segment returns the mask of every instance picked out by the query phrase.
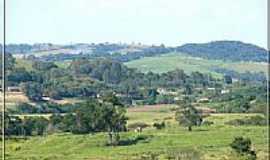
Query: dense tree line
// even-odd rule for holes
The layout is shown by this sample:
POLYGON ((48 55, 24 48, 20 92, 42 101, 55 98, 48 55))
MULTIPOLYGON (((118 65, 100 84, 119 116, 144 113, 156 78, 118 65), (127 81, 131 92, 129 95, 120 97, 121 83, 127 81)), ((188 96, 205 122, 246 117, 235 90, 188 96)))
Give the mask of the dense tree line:
MULTIPOLYGON (((199 72, 193 72, 187 75, 183 70, 179 69, 160 74, 151 72, 145 73, 140 72, 135 69, 128 68, 121 63, 113 60, 101 58, 93 60, 89 59, 72 60, 66 67, 59 67, 53 62, 33 61, 30 70, 22 67, 16 67, 14 59, 10 54, 10 58, 7 62, 7 74, 8 86, 21 86, 22 90, 31 101, 42 102, 44 97, 49 97, 55 100, 59 100, 63 98, 73 97, 88 98, 90 97, 95 98, 102 96, 109 92, 114 92, 118 96, 122 103, 131 105, 134 100, 139 104, 170 104, 176 102, 174 98, 182 94, 189 95, 198 96, 208 88, 215 88, 214 94, 210 96, 213 101, 220 102, 228 102, 231 106, 220 107, 218 111, 229 112, 253 112, 261 110, 262 107, 255 108, 249 105, 250 101, 248 97, 255 96, 256 103, 262 104, 265 99, 266 92, 263 88, 267 85, 265 79, 260 79, 251 73, 245 74, 247 78, 239 81, 239 86, 250 88, 248 92, 244 91, 243 93, 249 93, 254 95, 232 94, 220 94, 223 87, 232 85, 232 77, 226 74, 223 79, 217 79, 208 74, 203 74, 199 72), (158 89, 164 89, 164 90, 177 92, 177 95, 171 95, 159 94, 158 89), (252 86, 261 87, 252 91, 252 86), (257 84, 253 84, 255 80, 257 84), (257 96, 263 94, 265 95, 259 96, 257 96)), ((264 105, 255 105, 259 107, 264 105)))
MULTIPOLYGON (((100 132, 108 132, 108 144, 113 145, 117 145, 120 139, 119 132, 127 130, 126 125, 127 117, 125 116, 126 110, 124 105, 120 102, 116 96, 112 94, 108 94, 102 98, 102 102, 93 99, 79 104, 71 110, 67 110, 66 114, 61 114, 53 111, 53 115, 48 117, 38 116, 31 117, 25 116, 12 116, 7 113, 5 119, 5 132, 7 136, 22 136, 43 135, 56 132, 71 132, 75 134, 86 134, 100 132)), ((23 111, 32 112, 33 110, 29 111, 29 107, 24 106, 23 111)), ((56 109, 54 106, 49 109, 56 109)))
MULTIPOLYGON (((12 67, 7 74, 9 85, 21 86, 23 91, 28 96, 30 100, 37 101, 41 101, 44 95, 53 99, 61 99, 65 97, 96 97, 110 91, 118 93, 127 103, 131 103, 131 100, 141 99, 141 100, 149 98, 147 103, 152 103, 152 101, 156 101, 156 96, 149 93, 156 90, 161 87, 171 89, 175 88, 200 87, 215 86, 216 84, 221 82, 210 75, 197 72, 194 72, 189 75, 182 70, 177 69, 166 73, 158 74, 150 72, 148 73, 142 73, 134 69, 128 68, 121 63, 113 60, 105 59, 101 58, 101 59, 92 60, 86 59, 72 60, 67 68, 60 68, 52 62, 36 61, 38 60, 33 61, 31 71, 24 68, 12 67)), ((171 102, 171 100, 162 100, 165 101, 171 102)), ((14 65, 14 62, 10 63, 14 65)))
POLYGON ((255 84, 248 84, 250 85, 243 86, 243 85, 239 88, 235 87, 230 93, 222 94, 216 94, 211 97, 213 103, 217 103, 219 104, 216 108, 218 112, 233 113, 250 113, 248 112, 255 113, 263 113, 263 115, 266 111, 267 93, 267 85, 265 84, 259 84, 261 85, 255 84))
POLYGON ((234 79, 236 79, 240 81, 245 83, 246 82, 260 83, 262 82, 266 83, 267 79, 266 74, 262 72, 249 72, 249 71, 242 73, 237 72, 233 70, 222 68, 216 67, 212 69, 214 71, 218 73, 225 74, 223 75, 229 76, 234 79))
POLYGON ((58 114, 74 112, 76 108, 80 105, 80 103, 72 104, 58 104, 50 102, 46 102, 33 105, 34 104, 27 103, 23 102, 25 103, 19 103, 17 104, 13 107, 8 109, 9 113, 14 114, 52 114, 58 114))

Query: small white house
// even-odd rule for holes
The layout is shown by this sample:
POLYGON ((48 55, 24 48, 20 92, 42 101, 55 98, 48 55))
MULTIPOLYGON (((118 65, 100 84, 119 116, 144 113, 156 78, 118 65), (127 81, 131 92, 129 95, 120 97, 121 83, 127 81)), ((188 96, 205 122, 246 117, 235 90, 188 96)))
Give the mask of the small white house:
POLYGON ((52 99, 49 97, 42 97, 42 100, 46 101, 50 101, 52 99))
POLYGON ((163 88, 158 88, 157 91, 159 94, 164 95, 174 95, 174 96, 178 95, 178 92, 167 90, 163 88))
POLYGON ((237 78, 232 78, 232 83, 235 83, 239 81, 237 78))
POLYGON ((209 87, 209 88, 206 89, 209 90, 214 91, 216 89, 214 88, 209 87))
POLYGON ((163 88, 159 88, 158 87, 157 92, 162 95, 166 93, 166 90, 163 88))
POLYGON ((201 98, 197 101, 200 103, 205 103, 209 102, 209 98, 205 97, 203 98, 201 98))
POLYGON ((12 92, 20 92, 21 91, 21 87, 13 86, 9 86, 8 88, 7 86, 7 91, 12 92))
POLYGON ((221 89, 221 94, 226 94, 230 92, 231 91, 227 89, 223 89, 222 91, 221 89))

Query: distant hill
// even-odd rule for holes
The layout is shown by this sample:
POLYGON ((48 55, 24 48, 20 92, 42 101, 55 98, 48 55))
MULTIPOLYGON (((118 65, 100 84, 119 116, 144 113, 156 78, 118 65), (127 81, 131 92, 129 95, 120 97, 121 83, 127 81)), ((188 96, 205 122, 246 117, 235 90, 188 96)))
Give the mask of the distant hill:
MULTIPOLYGON (((252 44, 249 44, 238 41, 215 41, 208 43, 191 43, 176 47, 167 47, 163 45, 155 46, 154 45, 150 46, 139 44, 141 45, 127 44, 105 43, 93 44, 95 43, 87 44, 80 44, 80 43, 69 45, 59 45, 48 43, 38 43, 33 45, 27 44, 10 44, 6 46, 6 51, 12 54, 16 54, 16 58, 17 57, 25 56, 23 57, 34 56, 38 59, 48 61, 57 61, 70 60, 78 58, 98 58, 96 57, 110 58, 117 61, 124 62, 132 61, 146 57, 153 57, 162 55, 174 52, 184 53, 190 56, 194 57, 198 57, 206 59, 224 60, 235 61, 242 61, 267 62, 267 52, 265 49, 252 44)), ((0 48, 2 47, 0 44, 0 48)))
POLYGON ((191 56, 204 58, 209 59, 227 60, 236 61, 247 61, 266 62, 267 60, 267 50, 258 46, 251 44, 245 43, 238 41, 213 41, 215 42, 205 43, 194 43, 186 44, 175 49, 179 52, 185 53, 191 56))

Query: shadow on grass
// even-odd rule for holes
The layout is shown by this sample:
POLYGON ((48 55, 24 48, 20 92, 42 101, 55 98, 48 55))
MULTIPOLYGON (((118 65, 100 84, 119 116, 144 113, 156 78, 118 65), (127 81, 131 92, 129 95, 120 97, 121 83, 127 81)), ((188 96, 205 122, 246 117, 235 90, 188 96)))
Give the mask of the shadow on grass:
POLYGON ((134 145, 140 142, 143 143, 149 143, 151 139, 153 136, 151 135, 137 135, 137 136, 122 140, 119 141, 118 146, 125 146, 134 145))
POLYGON ((198 128, 198 129, 193 130, 193 132, 200 132, 209 131, 209 129, 202 129, 198 128))

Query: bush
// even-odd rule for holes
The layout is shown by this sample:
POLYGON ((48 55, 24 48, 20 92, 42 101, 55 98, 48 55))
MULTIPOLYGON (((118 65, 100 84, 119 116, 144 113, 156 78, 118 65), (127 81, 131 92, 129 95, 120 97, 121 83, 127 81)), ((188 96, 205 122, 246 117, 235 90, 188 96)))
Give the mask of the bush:
POLYGON ((38 109, 34 106, 30 105, 32 104, 26 103, 21 103, 17 104, 14 111, 12 112, 19 114, 26 114, 37 113, 38 109))
POLYGON ((132 145, 136 144, 141 141, 142 142, 146 142, 144 143, 148 142, 148 140, 153 136, 145 135, 136 135, 138 136, 127 138, 129 139, 123 140, 119 140, 118 146, 125 146, 132 145))
POLYGON ((254 125, 261 125, 259 126, 267 125, 267 119, 265 117, 257 115, 258 116, 253 116, 249 118, 249 121, 248 119, 249 124, 254 125))
POLYGON ((251 149, 251 140, 249 138, 237 137, 236 137, 230 145, 232 149, 236 151, 238 154, 246 156, 248 159, 249 160, 255 160, 256 158, 256 152, 252 150, 251 149))
POLYGON ((190 149, 186 149, 182 150, 173 150, 167 151, 166 156, 167 159, 170 160, 200 160, 201 158, 200 159, 200 155, 196 150, 190 149))
POLYGON ((210 121, 203 121, 202 124, 203 125, 209 126, 214 124, 214 122, 210 121))
POLYGON ((158 156, 159 158, 159 154, 157 153, 153 153, 149 152, 147 153, 143 153, 137 157, 135 157, 139 159, 137 160, 159 160, 158 156))
POLYGON ((158 130, 165 128, 165 122, 164 121, 161 123, 154 123, 153 126, 154 127, 157 129, 160 129, 158 130))
POLYGON ((265 118, 262 116, 256 115, 258 116, 253 116, 248 118, 240 119, 238 119, 232 120, 226 123, 226 124, 238 126, 245 125, 251 125, 260 126, 267 125, 267 121, 266 118, 265 118))
POLYGON ((230 143, 231 148, 235 150, 238 153, 246 153, 250 151, 251 147, 251 140, 248 138, 238 137, 237 136, 231 144, 230 143))
POLYGON ((172 104, 176 101, 174 101, 174 97, 173 96, 163 95, 158 95, 156 99, 156 103, 159 104, 172 104))

